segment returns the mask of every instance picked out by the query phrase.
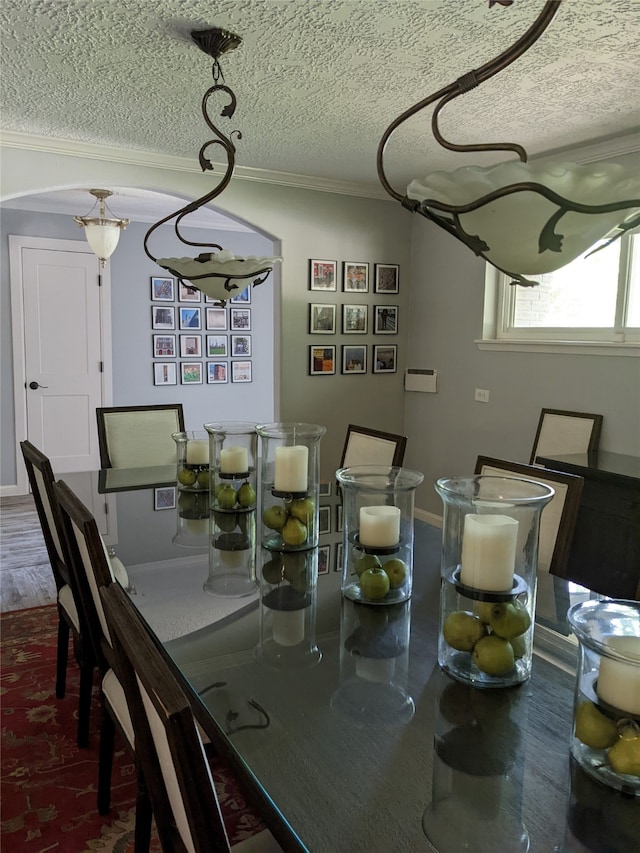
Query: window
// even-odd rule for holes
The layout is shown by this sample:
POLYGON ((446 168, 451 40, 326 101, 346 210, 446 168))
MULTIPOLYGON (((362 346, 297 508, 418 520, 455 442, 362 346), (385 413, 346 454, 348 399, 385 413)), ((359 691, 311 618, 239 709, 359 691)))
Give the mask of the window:
POLYGON ((485 340, 533 342, 563 342, 603 344, 640 344, 640 233, 626 235, 599 251, 581 258, 554 272, 533 277, 541 283, 537 286, 528 288, 509 284, 509 279, 493 268, 487 270, 487 295, 485 301, 485 340))

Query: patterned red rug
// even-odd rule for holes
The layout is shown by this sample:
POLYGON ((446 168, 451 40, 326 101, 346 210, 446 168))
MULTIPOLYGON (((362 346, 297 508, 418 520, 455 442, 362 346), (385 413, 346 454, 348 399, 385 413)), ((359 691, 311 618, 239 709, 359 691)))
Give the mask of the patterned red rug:
MULTIPOLYGON (((68 667, 66 697, 61 700, 56 699, 54 690, 57 631, 57 611, 54 605, 0 614, 1 687, 0 691, 1 739, 0 770, 2 805, 0 848, 27 853, 133 853, 135 786, 134 765, 123 743, 117 739, 113 770, 110 814, 101 818, 96 809, 97 762, 100 709, 96 690, 91 716, 91 739, 89 749, 78 750, 76 742, 79 672, 73 663, 68 667)), ((264 827, 248 806, 235 779, 221 763, 212 767, 220 803, 232 844, 256 833, 264 827)), ((151 851, 161 850, 154 836, 151 851)))

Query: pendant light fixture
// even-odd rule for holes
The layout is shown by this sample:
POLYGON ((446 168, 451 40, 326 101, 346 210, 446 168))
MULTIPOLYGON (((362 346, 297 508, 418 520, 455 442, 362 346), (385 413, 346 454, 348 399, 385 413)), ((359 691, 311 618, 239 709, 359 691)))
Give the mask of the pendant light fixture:
MULTIPOLYGON (((640 176, 616 163, 596 163, 585 165, 566 163, 528 163, 525 148, 514 143, 454 144, 444 139, 438 127, 438 115, 449 102, 497 74, 520 57, 538 40, 560 8, 562 0, 547 0, 535 22, 511 47, 483 66, 466 74, 408 109, 391 123, 381 138, 377 155, 378 176, 386 192, 412 212, 418 213, 443 228, 518 284, 529 286, 539 283, 526 277, 554 271, 574 260, 605 238, 610 242, 640 223, 640 176), (405 194, 392 189, 384 170, 384 152, 391 136, 405 121, 437 101, 432 117, 432 133, 441 146, 456 152, 512 151, 519 158, 492 166, 466 166, 452 172, 437 172, 412 181, 405 194)), ((489 5, 510 6, 514 0, 489 0, 489 5)))
POLYGON ((106 199, 112 195, 111 191, 100 189, 91 189, 89 193, 95 197, 96 201, 89 213, 82 217, 74 216, 74 220, 79 226, 84 228, 85 237, 90 247, 100 260, 101 267, 105 266, 106 261, 114 252, 119 240, 121 230, 124 230, 129 223, 130 219, 119 219, 115 217, 106 204, 106 199), (99 206, 98 217, 91 217, 97 203, 99 206), (111 217, 106 216, 107 210, 111 217))
POLYGON ((194 242, 185 238, 180 228, 183 219, 220 195, 230 182, 234 172, 236 151, 233 138, 242 139, 241 131, 234 130, 226 137, 214 124, 210 117, 208 109, 209 101, 214 94, 223 93, 228 100, 220 113, 221 117, 232 118, 236 108, 236 95, 225 83, 218 59, 225 53, 236 49, 242 41, 239 36, 218 27, 206 30, 194 31, 190 35, 198 47, 213 58, 213 85, 205 92, 202 102, 202 114, 207 125, 216 136, 201 146, 199 154, 199 161, 203 171, 213 170, 213 165, 204 152, 211 145, 220 146, 225 152, 227 160, 226 170, 215 188, 210 192, 160 220, 147 231, 144 241, 144 249, 149 258, 176 277, 179 281, 197 289, 224 305, 227 299, 252 285, 256 286, 264 282, 280 258, 262 257, 240 257, 216 244, 194 242), (194 256, 157 258, 148 248, 149 239, 156 229, 174 219, 174 231, 180 242, 187 246, 196 246, 211 250, 194 256))

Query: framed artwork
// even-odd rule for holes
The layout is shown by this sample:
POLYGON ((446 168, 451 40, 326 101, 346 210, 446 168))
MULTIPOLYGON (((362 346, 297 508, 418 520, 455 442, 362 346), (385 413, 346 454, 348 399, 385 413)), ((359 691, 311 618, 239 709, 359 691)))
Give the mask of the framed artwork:
POLYGON ((336 532, 343 532, 343 506, 341 503, 336 506, 336 532))
POLYGON ((251 286, 247 286, 246 288, 237 295, 232 297, 230 300, 230 304, 249 304, 251 301, 251 286))
POLYGON ((342 345, 342 374, 362 374, 367 372, 367 349, 366 345, 358 346, 342 345))
POLYGON ((201 291, 180 281, 179 286, 179 301, 186 302, 201 302, 201 291))
POLYGON ((330 570, 330 545, 318 547, 318 575, 328 574, 330 570))
POLYGON ((225 308, 214 307, 216 308, 205 308, 206 330, 221 331, 227 330, 227 313, 225 308))
POLYGON ((374 293, 388 293, 397 294, 399 291, 399 265, 389 264, 374 264, 374 293))
POLYGON ((337 261, 329 260, 323 260, 309 259, 309 289, 313 291, 337 291, 337 261))
POLYGON ((207 380, 208 384, 217 384, 228 383, 228 364, 225 362, 207 362, 207 380))
POLYGON ((175 329, 175 308, 166 306, 152 306, 152 329, 162 329, 171 330, 175 329))
POLYGON ((175 362, 153 362, 154 378, 154 385, 177 385, 177 368, 175 362))
POLYGON ((151 297, 152 301, 169 301, 173 302, 175 297, 175 282, 173 278, 151 277, 151 297))
POLYGON ((175 357, 176 353, 176 335, 159 335, 153 335, 153 354, 154 358, 166 358, 175 357))
POLYGON ((343 568, 343 543, 341 542, 336 544, 335 555, 334 572, 342 572, 343 568))
POLYGON ((175 509, 176 505, 176 488, 173 486, 169 487, 154 488, 154 510, 164 510, 175 509))
POLYGON ((235 357, 247 357, 251 356, 251 335, 231 335, 231 355, 235 357))
POLYGON ((203 384, 202 363, 198 362, 181 362, 180 366, 181 370, 181 383, 185 385, 188 384, 203 384))
POLYGON ((179 309, 179 323, 180 329, 187 330, 197 330, 201 329, 201 308, 181 307, 179 309))
POLYGON ((332 486, 331 482, 320 482, 319 485, 318 493, 320 497, 327 497, 331 496, 332 492, 332 486))
POLYGON ((342 329, 343 334, 366 334, 368 329, 368 305, 355 305, 343 304, 342 329))
POLYGON ((232 330, 247 331, 251 329, 251 313, 250 309, 238 308, 230 308, 230 327, 232 330))
POLYGON ((228 355, 227 346, 227 335, 207 335, 206 339, 207 347, 206 355, 209 357, 225 357, 228 355))
POLYGON ((349 262, 347 261, 343 263, 343 292, 359 292, 364 293, 369 291, 369 264, 360 262, 349 262))
POLYGON ((331 533, 331 527, 330 508, 329 506, 319 507, 318 522, 318 534, 327 534, 331 533))
POLYGON ((194 358, 198 358, 202 356, 202 335, 180 335, 180 353, 181 357, 194 358))
POLYGON ((398 334, 398 306, 390 305, 376 305, 374 308, 374 334, 398 334))
POLYGON ((252 361, 237 361, 231 363, 232 369, 232 382, 237 383, 246 383, 252 381, 252 361))
POLYGON ((335 334, 336 330, 336 305, 311 303, 309 307, 309 334, 335 334))
POLYGON ((373 373, 393 373, 397 372, 397 345, 374 345, 373 350, 373 373))
POLYGON ((309 353, 310 360, 309 365, 309 371, 310 375, 331 375, 336 373, 335 364, 336 348, 334 344, 330 346, 309 346, 309 353))

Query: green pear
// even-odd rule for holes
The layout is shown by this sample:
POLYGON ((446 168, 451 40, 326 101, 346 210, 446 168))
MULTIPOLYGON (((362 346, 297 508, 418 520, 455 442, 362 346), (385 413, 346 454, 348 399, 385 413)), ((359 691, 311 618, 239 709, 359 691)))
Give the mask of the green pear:
POLYGON ((231 485, 227 484, 217 492, 216 496, 219 506, 223 509, 232 509, 236 503, 237 497, 235 489, 231 485))
POLYGON ((464 611, 454 611, 447 616, 443 626, 443 636, 447 644, 453 648, 462 651, 471 651, 475 645, 485 633, 485 629, 481 621, 471 613, 464 611))
POLYGON ((178 473, 177 478, 180 484, 187 486, 191 486, 195 484, 197 479, 197 475, 195 471, 187 468, 182 468, 178 473))
POLYGON ((197 475, 197 481, 199 486, 204 489, 208 489, 210 482, 210 473, 207 467, 199 471, 197 475))
POLYGON ((246 482, 239 487, 237 498, 239 505, 245 508, 249 508, 254 506, 256 502, 256 494, 255 490, 250 483, 246 482))
POLYGON ((480 638, 473 648, 472 657, 475 664, 482 672, 492 676, 499 676, 507 674, 513 669, 515 660, 512 646, 507 640, 493 634, 480 638))
POLYGON ((524 634, 529 628, 531 624, 531 620, 528 612, 525 606, 517 599, 512 602, 496 604, 492 609, 489 625, 493 632, 499 637, 507 640, 524 634))
POLYGON ((601 713, 592 702, 586 701, 578 706, 575 716, 575 736, 584 744, 595 749, 605 749, 614 745, 618 737, 618 732, 615 722, 601 713))
POLYGON ((377 555, 373 554, 366 554, 363 556, 358 558, 355 562, 354 567, 358 577, 361 577, 364 571, 374 568, 381 568, 381 562, 377 555))
POLYGON ((288 508, 291 515, 299 520, 304 524, 308 526, 312 523, 314 517, 315 509, 314 501, 310 498, 304 498, 302 499, 297 499, 292 501, 288 508))
POLYGON ((475 601, 473 605, 473 614, 479 618, 485 625, 489 625, 491 618, 491 613, 494 606, 494 602, 475 601))
POLYGON ((306 541, 308 534, 307 527, 302 522, 295 518, 289 517, 281 531, 282 538, 285 544, 292 546, 297 546, 301 545, 306 541))
POLYGON ((640 735, 627 737, 623 732, 617 743, 615 743, 609 751, 607 756, 613 770, 617 773, 636 776, 640 776, 640 735))
POLYGON ((281 557, 284 573, 284 578, 291 583, 298 579, 300 574, 304 573, 306 568, 306 554, 301 551, 296 553, 283 553, 281 557))
POLYGON ((525 636, 521 635, 510 639, 510 642, 513 649, 515 659, 520 659, 525 657, 527 653, 527 642, 525 636))
POLYGON ((214 512, 214 520, 216 525, 220 531, 227 533, 231 532, 236 528, 237 518, 235 513, 214 512))
POLYGON ((281 530, 284 526, 288 518, 288 512, 280 505, 276 504, 268 508, 263 515, 263 522, 266 527, 275 530, 281 530))
POLYGON ((283 568, 279 556, 275 556, 263 564, 262 569, 262 576, 264 581, 272 585, 278 585, 283 579, 283 568))

